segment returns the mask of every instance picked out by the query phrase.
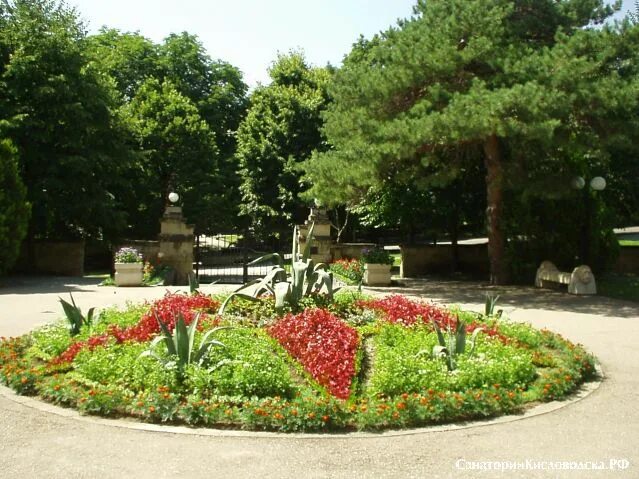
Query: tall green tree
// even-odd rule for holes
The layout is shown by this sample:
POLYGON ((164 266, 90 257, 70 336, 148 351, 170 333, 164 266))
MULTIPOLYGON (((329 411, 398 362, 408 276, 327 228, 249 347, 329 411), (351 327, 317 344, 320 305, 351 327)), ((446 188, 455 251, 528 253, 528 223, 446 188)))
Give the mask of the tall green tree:
POLYGON ((125 103, 131 100, 136 94, 141 85, 149 78, 161 78, 160 58, 159 47, 139 33, 122 33, 116 29, 103 27, 99 33, 88 37, 87 42, 87 52, 99 69, 112 78, 119 93, 121 102, 125 103))
POLYGON ((115 102, 109 83, 92 66, 85 55, 85 34, 74 10, 55 0, 0 0, 0 50, 2 57, 0 68, 0 134, 11 139, 18 151, 19 170, 27 190, 27 197, 33 212, 29 228, 29 238, 71 238, 114 235, 125 223, 115 193, 124 157, 121 125, 112 113, 115 102))
MULTIPOLYGON (((236 132, 245 113, 247 88, 238 69, 224 61, 211 59, 197 37, 185 32, 168 36, 161 44, 155 44, 137 33, 122 33, 113 29, 105 29, 90 38, 91 54, 97 66, 111 77, 119 90, 124 120, 131 112, 127 105, 135 101, 142 85, 152 79, 161 84, 167 82, 171 84, 171 88, 195 107, 200 118, 205 121, 215 140, 217 150, 216 159, 217 176, 224 177, 224 187, 214 191, 200 190, 200 198, 216 198, 215 212, 225 211, 226 215, 215 214, 208 217, 200 207, 201 214, 192 215, 199 231, 203 233, 215 232, 236 227, 240 199, 238 169, 234 155, 236 148, 236 132)), ((138 213, 147 211, 147 205, 141 205, 130 194, 127 210, 136 217, 136 235, 149 234, 157 228, 157 218, 150 215, 145 219, 138 213)), ((141 189, 155 189, 161 180, 153 177, 157 170, 147 171, 148 184, 138 184, 141 189)), ((180 178, 187 183, 194 184, 200 181, 196 178, 188 178, 188 172, 184 171, 180 178)), ((147 163, 137 161, 138 168, 143 168, 147 163)), ((135 133, 138 139, 134 141, 133 148, 139 143, 139 133, 135 133)), ((183 138, 180 143, 186 142, 189 138, 183 138)), ((199 170, 195 169, 192 174, 197 175, 199 170)), ((157 190, 156 199, 162 195, 157 190)), ((187 209, 195 207, 186 203, 187 209)))
POLYGON ((13 265, 18 256, 21 244, 27 232, 27 227, 30 215, 30 206, 26 200, 26 190, 19 175, 15 149, 8 140, 0 140, 0 275, 6 273, 13 265))
POLYGON ((272 81, 271 85, 258 87, 251 97, 249 110, 238 131, 238 145, 237 156, 240 168, 242 201, 242 213, 249 218, 256 234, 261 237, 288 231, 292 224, 301 221, 308 212, 307 202, 299 197, 301 190, 299 164, 308 158, 314 150, 322 150, 326 147, 320 131, 322 123, 321 114, 328 103, 326 88, 331 74, 328 69, 309 67, 301 53, 293 52, 287 55, 280 55, 269 70, 272 81))
POLYGON ((139 186, 137 202, 139 209, 132 223, 134 235, 151 237, 158 233, 158 222, 170 192, 175 191, 181 194, 185 215, 189 221, 197 224, 201 231, 207 231, 211 224, 222 222, 227 212, 220 208, 220 200, 224 191, 224 179, 219 176, 218 155, 214 134, 199 114, 195 105, 187 98, 179 93, 173 84, 168 81, 161 83, 154 78, 146 81, 126 109, 143 161, 136 182, 139 186), (157 219, 152 224, 148 218, 157 219), (140 231, 140 224, 146 229, 140 231))
POLYGON ((539 152, 565 175, 572 165, 587 169, 587 154, 604 159, 610 138, 625 130, 622 123, 635 114, 637 80, 618 76, 619 59, 628 57, 622 36, 636 37, 635 31, 621 32, 613 28, 583 29, 606 18, 614 9, 596 0, 433 0, 417 2, 414 16, 370 42, 360 41, 337 75, 331 94, 335 97, 326 115, 325 133, 333 149, 306 164, 314 195, 356 194, 380 182, 394 166, 413 162, 446 171, 451 151, 475 148, 486 170, 486 216, 492 284, 506 283, 509 271, 505 251, 507 238, 503 218, 505 189, 513 183, 509 172, 532 160, 531 152, 539 152))

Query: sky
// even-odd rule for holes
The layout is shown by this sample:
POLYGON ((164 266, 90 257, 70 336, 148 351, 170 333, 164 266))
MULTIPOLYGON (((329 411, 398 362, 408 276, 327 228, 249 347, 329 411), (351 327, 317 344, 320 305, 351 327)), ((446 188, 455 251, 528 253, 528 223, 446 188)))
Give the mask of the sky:
MULTIPOLYGON (((368 38, 396 23, 398 19, 410 17, 415 0, 158 0, 67 0, 67 4, 76 8, 90 33, 95 33, 104 25, 126 32, 138 32, 157 43, 172 33, 185 31, 197 35, 211 57, 229 62, 243 71, 245 82, 251 87, 269 82, 267 70, 279 53, 285 53, 294 49, 303 51, 309 64, 322 67, 328 63, 338 66, 360 34, 368 38)), ((634 0, 623 0, 623 11, 633 9, 634 0)))

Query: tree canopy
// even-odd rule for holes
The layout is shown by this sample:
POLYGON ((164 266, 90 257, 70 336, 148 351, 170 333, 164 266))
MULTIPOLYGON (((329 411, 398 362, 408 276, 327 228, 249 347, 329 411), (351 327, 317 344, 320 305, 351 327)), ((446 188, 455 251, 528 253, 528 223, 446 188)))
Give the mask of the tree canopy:
POLYGON ((18 151, 19 171, 27 190, 27 197, 33 208, 29 237, 67 238, 109 234, 123 224, 123 217, 113 194, 122 164, 122 141, 120 125, 112 113, 114 98, 107 82, 84 56, 85 35, 74 11, 53 0, 1 0, 0 5, 0 50, 3 56, 0 71, 0 134, 11 139, 18 151))
POLYGON ((258 236, 264 237, 286 231, 295 223, 301 221, 308 212, 308 202, 298 197, 301 190, 299 164, 308 158, 313 151, 325 149, 321 132, 321 113, 329 102, 326 90, 331 74, 327 68, 310 68, 301 53, 293 52, 287 55, 280 55, 269 71, 273 81, 270 85, 259 87, 252 95, 248 112, 238 131, 238 141, 237 156, 240 168, 242 201, 241 212, 250 218, 252 227, 258 236))
POLYGON ((26 234, 30 213, 30 206, 26 201, 26 191, 19 175, 15 149, 8 140, 0 140, 0 274, 6 273, 13 265, 18 256, 21 243, 26 234))
POLYGON ((628 26, 585 28, 603 21, 614 9, 597 0, 489 0, 419 0, 413 17, 369 41, 360 40, 336 75, 330 92, 334 99, 326 111, 324 132, 332 148, 329 152, 314 156, 306 165, 308 180, 312 183, 311 194, 323 198, 347 198, 363 194, 372 186, 378 185, 401 166, 419 164, 446 171, 460 149, 476 149, 486 169, 487 222, 492 283, 502 283, 508 280, 508 267, 505 256, 506 234, 503 222, 504 189, 527 184, 528 176, 537 176, 546 162, 556 178, 584 171, 609 158, 608 147, 621 137, 628 138, 629 119, 636 117, 637 77, 625 73, 624 60, 635 56, 630 46, 637 43, 637 30, 628 26))

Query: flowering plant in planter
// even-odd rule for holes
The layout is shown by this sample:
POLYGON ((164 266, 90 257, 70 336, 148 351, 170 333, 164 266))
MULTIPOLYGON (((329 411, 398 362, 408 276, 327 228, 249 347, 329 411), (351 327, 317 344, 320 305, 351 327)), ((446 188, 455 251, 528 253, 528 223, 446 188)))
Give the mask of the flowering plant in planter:
POLYGON ((143 263, 143 258, 137 249, 129 247, 122 247, 116 252, 115 257, 115 263, 143 263))
POLYGON ((393 265, 394 260, 392 256, 385 250, 381 248, 376 248, 372 249, 366 249, 362 251, 362 259, 363 263, 370 264, 374 264, 393 265))

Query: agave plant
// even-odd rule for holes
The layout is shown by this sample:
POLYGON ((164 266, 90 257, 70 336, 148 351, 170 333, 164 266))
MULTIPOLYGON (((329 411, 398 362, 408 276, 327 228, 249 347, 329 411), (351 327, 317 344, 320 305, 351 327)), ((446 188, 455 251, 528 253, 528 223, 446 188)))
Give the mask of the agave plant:
POLYGON ((285 270, 284 260, 280 254, 276 253, 268 254, 253 261, 248 265, 253 265, 269 261, 275 261, 276 263, 263 278, 248 282, 229 296, 220 307, 218 314, 223 314, 229 303, 236 297, 257 301, 261 294, 266 293, 274 296, 276 310, 280 311, 287 305, 296 306, 303 297, 325 290, 331 299, 339 289, 333 286, 333 275, 326 264, 322 263, 315 264, 311 256, 312 237, 314 228, 314 223, 309 230, 308 237, 303 253, 299 251, 297 226, 293 229, 292 264, 290 276, 285 270))
POLYGON ((59 300, 63 308, 66 317, 69 322, 69 327, 71 336, 75 336, 79 334, 83 326, 92 326, 95 308, 90 308, 86 317, 82 313, 81 309, 77 306, 71 293, 69 293, 71 298, 71 304, 59 297, 59 300))
POLYGON ((157 337, 152 341, 148 350, 143 352, 141 356, 149 356, 154 358, 161 362, 166 368, 177 368, 178 377, 182 377, 186 366, 193 364, 201 365, 206 358, 212 346, 225 347, 225 345, 219 341, 212 339, 212 335, 223 329, 229 329, 229 327, 217 327, 205 333, 200 343, 199 347, 195 348, 195 335, 200 314, 197 314, 191 324, 187 327, 183 317, 179 312, 174 331, 170 331, 165 323, 156 315, 155 317, 162 331, 162 335, 157 337), (167 356, 162 356, 156 353, 155 349, 162 341, 166 345, 167 351, 167 356))
MULTIPOLYGON (((488 317, 492 317, 495 313, 495 308, 498 301, 500 297, 499 295, 494 295, 486 294, 485 309, 484 316, 488 317)), ((498 310, 496 314, 497 318, 501 317, 502 310, 498 310)))
POLYGON ((437 357, 444 358, 449 371, 454 371, 457 367, 457 356, 465 353, 467 342, 471 344, 471 348, 467 355, 472 356, 476 343, 476 337, 483 328, 478 328, 474 330, 470 339, 467 340, 466 323, 458 317, 454 329, 448 324, 444 333, 434 320, 433 323, 437 336, 439 344, 433 347, 433 357, 437 357))

